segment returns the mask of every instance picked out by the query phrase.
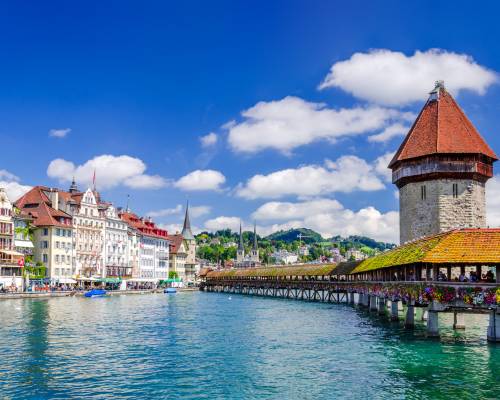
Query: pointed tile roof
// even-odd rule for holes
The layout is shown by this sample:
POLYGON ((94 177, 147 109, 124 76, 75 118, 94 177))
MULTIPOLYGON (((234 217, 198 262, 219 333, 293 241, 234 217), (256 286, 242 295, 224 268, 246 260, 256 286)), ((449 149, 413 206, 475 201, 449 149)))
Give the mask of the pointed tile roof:
POLYGON ((185 217, 183 226, 182 235, 183 236, 185 240, 195 240, 194 236, 192 232, 191 227, 189 215, 189 204, 187 201, 186 206, 185 217))
POLYGON ((430 94, 429 98, 414 123, 403 142, 390 163, 389 168, 393 167, 397 162, 435 154, 482 154, 494 160, 498 159, 496 155, 484 140, 453 98, 445 89, 443 82, 437 82, 436 87, 430 94))

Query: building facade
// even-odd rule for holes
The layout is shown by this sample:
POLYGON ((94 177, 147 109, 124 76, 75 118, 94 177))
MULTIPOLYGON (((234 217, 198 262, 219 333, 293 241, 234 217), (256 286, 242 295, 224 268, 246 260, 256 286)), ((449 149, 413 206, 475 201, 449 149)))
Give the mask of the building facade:
POLYGON ((199 270, 199 265, 196 259, 196 251, 197 247, 196 240, 192 232, 189 214, 189 203, 186 206, 185 216, 182 233, 186 254, 184 266, 185 266, 185 280, 189 282, 194 282, 197 278, 199 270))
POLYGON ((42 186, 36 186, 16 201, 15 206, 24 214, 31 219, 33 227, 33 263, 42 263, 46 268, 46 276, 54 281, 68 281, 75 274, 74 261, 73 230, 73 218, 70 214, 60 209, 59 194, 58 190, 42 186))
POLYGON ((409 241, 457 228, 486 228, 485 182, 493 176, 493 163, 497 160, 497 156, 486 143, 452 97, 445 89, 443 82, 436 82, 436 86, 397 152, 389 165, 392 170, 392 179, 399 189, 400 211, 400 244, 409 241))
POLYGON ((187 243, 181 234, 177 234, 173 235, 169 235, 168 237, 170 244, 170 249, 169 258, 170 262, 169 271, 176 273, 177 277, 184 281, 186 280, 185 265, 186 260, 188 252, 187 249, 187 243))
POLYGON ((135 279, 156 283, 160 280, 168 279, 169 265, 169 247, 168 232, 156 226, 154 222, 150 219, 144 219, 129 211, 126 211, 119 214, 120 218, 128 224, 136 233, 136 239, 138 250, 138 267, 135 279))
POLYGON ((128 225, 119 217, 117 209, 113 206, 109 205, 105 212, 105 238, 104 249, 105 251, 104 258, 106 270, 106 276, 123 278, 132 276, 132 264, 130 260, 128 225))

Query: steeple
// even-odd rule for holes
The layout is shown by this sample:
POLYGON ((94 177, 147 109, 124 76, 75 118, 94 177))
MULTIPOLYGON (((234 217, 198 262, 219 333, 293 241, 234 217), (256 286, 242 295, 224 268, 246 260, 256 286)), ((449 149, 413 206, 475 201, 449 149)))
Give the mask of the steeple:
POLYGON ((71 185, 69 189, 69 193, 77 193, 78 191, 77 184, 76 186, 75 178, 73 177, 71 185))
POLYGON ((185 217, 183 226, 182 235, 183 236, 185 240, 195 240, 194 236, 191 230, 191 227, 189 215, 189 202, 187 202, 186 205, 185 217))
POLYGON ((239 242, 238 249, 239 251, 243 251, 244 249, 242 233, 242 227, 241 222, 240 220, 239 237, 239 242))
POLYGON ((257 239, 256 228, 256 223, 254 220, 254 238, 253 249, 254 251, 258 249, 257 239))

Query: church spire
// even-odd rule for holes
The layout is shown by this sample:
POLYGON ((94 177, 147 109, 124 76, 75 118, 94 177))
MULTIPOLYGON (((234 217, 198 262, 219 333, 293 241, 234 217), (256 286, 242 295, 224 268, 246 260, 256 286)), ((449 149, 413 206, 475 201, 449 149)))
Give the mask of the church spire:
POLYGON ((182 235, 183 236, 185 240, 193 240, 195 239, 193 234, 191 230, 191 227, 189 215, 189 202, 187 202, 186 205, 185 217, 183 226, 182 235))
POLYGON ((254 220, 254 237, 253 250, 257 250, 258 248, 257 240, 256 227, 256 223, 254 220))
POLYGON ((78 190, 75 180, 74 176, 73 176, 71 185, 69 189, 69 193, 74 193, 78 192, 78 190))
POLYGON ((242 251, 244 248, 243 244, 242 227, 241 222, 240 220, 239 237, 239 241, 238 250, 242 251))

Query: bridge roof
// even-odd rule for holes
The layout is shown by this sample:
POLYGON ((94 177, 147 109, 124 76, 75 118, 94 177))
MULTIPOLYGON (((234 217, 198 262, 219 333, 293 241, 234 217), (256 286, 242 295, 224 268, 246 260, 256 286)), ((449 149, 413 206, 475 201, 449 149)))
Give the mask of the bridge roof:
POLYGON ((500 229, 461 229, 446 232, 407 243, 401 246, 362 261, 351 273, 360 273, 390 267, 422 263, 437 264, 465 264, 469 265, 500 264, 500 229))
POLYGON ((321 276, 330 275, 336 266, 335 264, 325 264, 311 265, 303 264, 305 265, 283 266, 276 266, 256 268, 236 269, 217 271, 212 271, 207 273, 207 278, 235 277, 262 277, 285 276, 321 276))

